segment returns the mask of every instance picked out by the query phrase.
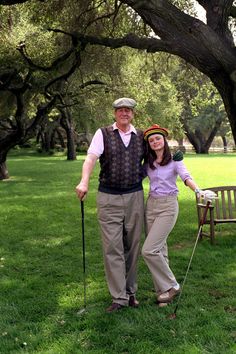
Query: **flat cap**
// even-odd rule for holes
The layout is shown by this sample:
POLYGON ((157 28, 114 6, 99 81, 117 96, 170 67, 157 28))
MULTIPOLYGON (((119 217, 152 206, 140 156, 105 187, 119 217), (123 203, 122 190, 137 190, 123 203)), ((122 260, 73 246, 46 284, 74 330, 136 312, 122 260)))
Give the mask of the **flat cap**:
POLYGON ((136 105, 137 104, 135 100, 131 98, 129 98, 123 97, 118 99, 113 102, 113 108, 117 109, 118 108, 125 107, 133 109, 136 105))

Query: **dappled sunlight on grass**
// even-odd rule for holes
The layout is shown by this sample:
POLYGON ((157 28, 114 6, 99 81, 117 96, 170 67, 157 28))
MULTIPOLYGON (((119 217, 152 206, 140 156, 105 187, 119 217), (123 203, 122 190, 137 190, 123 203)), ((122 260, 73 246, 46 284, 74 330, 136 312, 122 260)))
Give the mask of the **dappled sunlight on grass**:
POLYGON ((21 177, 15 176, 11 176, 11 178, 1 181, 4 183, 10 184, 19 183, 31 182, 35 181, 34 179, 30 178, 29 178, 26 176, 19 176, 21 177))
MULTIPOLYGON (((65 157, 38 157, 35 153, 28 157, 21 154, 19 159, 15 152, 7 164, 13 179, 7 183, 0 183, 0 222, 1 232, 0 255, 0 295, 1 317, 0 348, 4 354, 21 352, 36 353, 145 353, 232 353, 235 338, 233 334, 233 320, 235 316, 235 247, 236 225, 216 225, 216 245, 212 246, 207 238, 198 243, 181 301, 177 319, 172 321, 166 318, 174 309, 176 302, 161 309, 156 306, 156 298, 150 273, 141 257, 139 261, 138 277, 139 285, 137 296, 140 301, 140 308, 136 310, 128 308, 115 314, 107 314, 104 310, 111 302, 105 279, 100 232, 97 221, 96 202, 98 167, 92 177, 88 196, 85 202, 86 280, 87 309, 81 316, 78 311, 84 307, 84 285, 80 203, 74 191, 80 177, 82 162, 85 156, 79 156, 77 161, 71 162, 65 161, 65 157)), ((194 194, 178 180, 180 212, 177 223, 169 238, 170 263, 178 280, 182 283, 198 231, 198 227, 194 194)), ((185 157, 186 162, 200 187, 206 187, 210 185, 235 184, 236 157, 220 156, 196 156, 185 157), (204 175, 207 166, 209 172, 204 175)), ((148 181, 144 180, 145 194, 148 194, 148 181)))

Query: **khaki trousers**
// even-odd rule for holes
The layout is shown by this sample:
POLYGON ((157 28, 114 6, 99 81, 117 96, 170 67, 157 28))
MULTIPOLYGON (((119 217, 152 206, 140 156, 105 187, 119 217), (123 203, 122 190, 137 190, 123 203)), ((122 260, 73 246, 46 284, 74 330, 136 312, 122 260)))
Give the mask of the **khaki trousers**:
POLYGON ((140 250, 139 246, 142 232, 144 215, 144 201, 143 190, 137 192, 119 195, 115 195, 101 192, 98 192, 97 199, 98 218, 101 230, 102 238, 105 269, 106 277, 110 293, 114 302, 123 305, 128 305, 129 296, 136 293, 137 287, 136 276, 137 278, 137 262, 140 250))
POLYGON ((153 197, 149 196, 147 201, 145 213, 146 227, 147 236, 142 249, 142 254, 147 265, 152 275, 154 286, 157 294, 165 292, 177 284, 175 277, 169 266, 167 239, 176 222, 179 208, 177 198, 176 196, 158 197, 153 197))

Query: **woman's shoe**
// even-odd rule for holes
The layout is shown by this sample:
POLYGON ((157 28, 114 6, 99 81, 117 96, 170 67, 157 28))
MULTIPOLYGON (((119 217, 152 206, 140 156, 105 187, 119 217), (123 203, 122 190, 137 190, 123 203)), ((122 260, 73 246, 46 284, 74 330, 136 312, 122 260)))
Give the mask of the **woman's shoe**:
POLYGON ((159 302, 158 305, 159 307, 163 307, 168 306, 168 305, 167 301, 166 303, 162 302, 159 302))
POLYGON ((177 296, 180 292, 180 287, 177 289, 173 288, 172 287, 169 291, 165 292, 158 296, 158 302, 163 303, 167 303, 172 302, 172 301, 176 295, 177 296))

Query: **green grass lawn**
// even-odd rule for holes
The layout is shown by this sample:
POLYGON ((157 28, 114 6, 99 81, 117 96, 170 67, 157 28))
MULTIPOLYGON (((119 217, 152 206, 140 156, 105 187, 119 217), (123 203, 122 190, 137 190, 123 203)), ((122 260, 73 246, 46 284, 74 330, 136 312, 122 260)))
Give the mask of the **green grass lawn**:
MULTIPOLYGON (((105 313, 105 308, 110 305, 111 300, 105 283, 100 234, 96 214, 96 193, 99 168, 97 167, 90 184, 90 191, 85 203, 85 218, 87 282, 87 310, 83 315, 79 314, 79 310, 83 308, 83 270, 80 204, 75 194, 74 190, 80 176, 84 156, 78 157, 77 161, 69 162, 63 157, 46 157, 25 151, 12 153, 7 164, 12 179, 0 182, 0 227, 1 231, 0 254, 0 353, 39 353, 44 354, 95 353, 99 354, 154 353, 200 354, 211 353, 236 353, 236 269, 235 264, 236 224, 216 225, 216 245, 212 246, 208 238, 198 243, 175 321, 167 318, 174 310, 175 303, 160 309, 155 303, 155 295, 150 274, 141 257, 139 263, 139 287, 137 296, 140 302, 140 309, 125 309, 117 313, 109 314, 105 313)), ((171 266, 179 282, 183 280, 197 234, 197 218, 194 193, 178 181, 180 212, 177 223, 169 239, 169 253, 171 266)), ((185 155, 185 162, 192 175, 202 188, 220 185, 236 185, 236 154, 203 156, 185 155)), ((144 181, 145 193, 148 189, 148 182, 144 181)))

